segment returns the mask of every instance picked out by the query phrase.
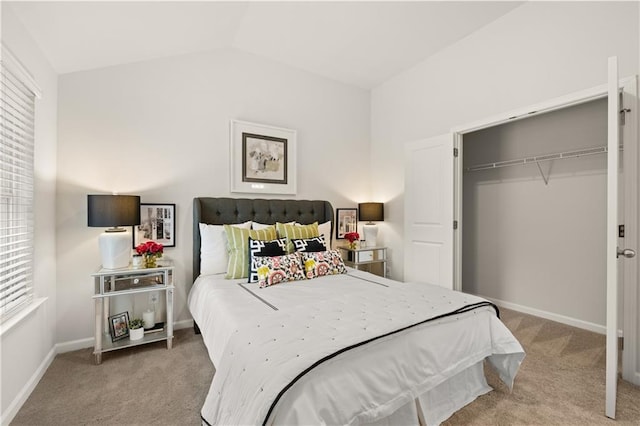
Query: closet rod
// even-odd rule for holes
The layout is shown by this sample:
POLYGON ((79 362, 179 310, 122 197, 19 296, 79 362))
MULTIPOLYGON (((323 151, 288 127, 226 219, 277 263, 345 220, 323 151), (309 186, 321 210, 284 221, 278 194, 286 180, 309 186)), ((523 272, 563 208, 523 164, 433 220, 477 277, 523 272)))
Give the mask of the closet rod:
MULTIPOLYGON (((574 158, 591 155, 600 154, 608 152, 607 146, 600 146, 600 147, 564 152, 524 158, 477 165, 468 167, 463 170, 466 172, 484 170, 518 165, 522 165, 560 159, 574 158)), ((618 150, 622 151, 623 149, 621 144, 618 150)))

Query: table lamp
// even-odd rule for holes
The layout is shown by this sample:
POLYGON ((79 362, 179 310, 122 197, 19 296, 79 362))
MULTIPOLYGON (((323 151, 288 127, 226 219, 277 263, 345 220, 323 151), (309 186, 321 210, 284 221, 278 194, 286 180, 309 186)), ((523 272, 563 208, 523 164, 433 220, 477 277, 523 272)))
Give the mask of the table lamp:
POLYGON ((367 247, 376 247, 377 243, 378 227, 372 222, 384 220, 384 204, 376 202, 358 203, 359 221, 367 221, 363 228, 364 237, 367 247))
POLYGON ((128 267, 131 257, 132 243, 132 234, 125 228, 120 226, 132 226, 140 224, 140 197, 129 195, 88 195, 88 227, 105 227, 109 228, 98 237, 103 269, 116 269, 128 267))

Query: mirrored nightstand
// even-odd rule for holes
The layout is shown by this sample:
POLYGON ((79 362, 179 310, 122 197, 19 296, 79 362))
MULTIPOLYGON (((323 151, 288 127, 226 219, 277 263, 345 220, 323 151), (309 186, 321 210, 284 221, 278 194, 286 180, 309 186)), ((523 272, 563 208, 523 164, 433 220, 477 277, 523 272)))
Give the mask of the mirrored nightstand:
POLYGON ((387 247, 366 247, 351 249, 345 246, 337 247, 340 251, 344 261, 345 265, 352 267, 356 269, 366 271, 381 276, 386 277, 387 261, 387 247))

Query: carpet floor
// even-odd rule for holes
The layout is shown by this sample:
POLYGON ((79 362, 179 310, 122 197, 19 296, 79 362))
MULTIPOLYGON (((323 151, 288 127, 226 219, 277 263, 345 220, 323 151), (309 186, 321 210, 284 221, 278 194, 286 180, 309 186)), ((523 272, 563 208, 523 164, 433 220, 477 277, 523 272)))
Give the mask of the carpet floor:
MULTIPOLYGON (((214 371, 201 338, 190 329, 176 331, 173 350, 167 350, 162 342, 105 354, 101 366, 94 365, 91 348, 58 355, 11 424, 16 425, 200 425, 199 411, 204 402, 214 371)), ((488 380, 494 391, 482 396, 458 412, 443 424, 449 425, 640 425, 640 388, 620 380, 616 423, 604 417, 605 345, 604 336, 535 317, 503 309, 501 318, 522 344, 527 354, 516 380, 513 392, 509 391, 487 367, 488 380)))

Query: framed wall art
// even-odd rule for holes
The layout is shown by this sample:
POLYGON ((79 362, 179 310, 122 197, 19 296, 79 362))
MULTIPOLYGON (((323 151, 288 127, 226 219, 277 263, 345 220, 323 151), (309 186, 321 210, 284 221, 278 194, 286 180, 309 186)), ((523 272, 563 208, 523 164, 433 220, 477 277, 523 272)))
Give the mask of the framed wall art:
POLYGON ((337 220, 336 225, 336 239, 344 239, 344 234, 351 232, 357 232, 357 214, 358 210, 355 208, 337 208, 336 211, 336 216, 337 220))
POLYGON ((111 338, 113 342, 123 339, 129 336, 129 317, 128 312, 124 312, 109 317, 109 326, 111 338))
POLYGON ((296 140, 297 134, 295 130, 235 120, 230 121, 230 172, 231 192, 277 194, 296 194, 296 140))
POLYGON ((161 244, 165 247, 175 247, 175 240, 176 208, 175 204, 156 204, 140 203, 140 214, 141 224, 133 227, 133 248, 142 243, 149 241, 154 241, 161 244))

